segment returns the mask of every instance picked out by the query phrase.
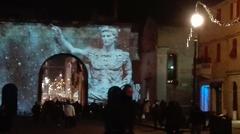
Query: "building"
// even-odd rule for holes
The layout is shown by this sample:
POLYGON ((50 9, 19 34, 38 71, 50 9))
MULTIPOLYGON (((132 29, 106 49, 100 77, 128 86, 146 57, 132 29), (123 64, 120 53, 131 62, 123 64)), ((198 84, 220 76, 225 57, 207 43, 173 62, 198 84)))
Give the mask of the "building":
POLYGON ((193 57, 193 44, 187 47, 186 43, 186 39, 188 31, 187 27, 173 26, 164 26, 158 28, 158 39, 156 48, 157 54, 157 99, 161 100, 172 101, 172 100, 177 101, 184 107, 182 108, 187 108, 190 106, 192 98, 192 86, 193 80, 192 82, 193 75, 192 77, 193 57))
POLYGON ((239 44, 240 40, 240 26, 239 21, 233 21, 240 17, 240 0, 225 0, 212 7, 211 8, 212 13, 217 20, 219 20, 219 24, 226 24, 230 21, 229 25, 224 25, 220 26, 217 24, 210 21, 211 16, 205 13, 205 22, 203 26, 198 29, 199 37, 198 55, 197 66, 198 84, 199 98, 202 108, 206 107, 205 108, 206 111, 212 111, 218 113, 226 113, 235 120, 239 118, 240 110, 239 112, 240 107, 239 103, 240 99, 239 97, 240 93, 239 89, 240 81, 240 66, 239 62, 240 58, 240 48, 239 44))

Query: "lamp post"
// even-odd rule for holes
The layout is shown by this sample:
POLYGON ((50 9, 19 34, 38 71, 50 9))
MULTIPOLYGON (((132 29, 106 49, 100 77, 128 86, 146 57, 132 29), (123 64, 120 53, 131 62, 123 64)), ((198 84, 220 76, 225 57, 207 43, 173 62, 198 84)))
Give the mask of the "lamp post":
MULTIPOLYGON (((197 72, 196 68, 197 62, 196 64, 197 56, 198 40, 199 39, 198 36, 198 32, 196 32, 195 36, 194 37, 194 49, 193 64, 193 81, 192 88, 193 86, 192 95, 192 99, 194 105, 196 97, 197 83, 197 72)), ((202 16, 198 13, 196 13, 192 15, 191 20, 191 24, 194 30, 197 31, 197 29, 198 28, 202 25, 204 20, 202 16)))

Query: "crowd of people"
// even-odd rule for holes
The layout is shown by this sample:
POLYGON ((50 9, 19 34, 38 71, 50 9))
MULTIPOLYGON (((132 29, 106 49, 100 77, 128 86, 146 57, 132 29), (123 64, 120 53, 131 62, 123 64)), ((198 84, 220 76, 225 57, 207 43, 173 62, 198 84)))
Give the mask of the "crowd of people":
POLYGON ((70 127, 74 127, 78 119, 82 118, 95 119, 103 119, 105 126, 105 134, 133 134, 133 127, 136 115, 136 109, 134 101, 132 100, 132 96, 133 92, 130 85, 125 85, 123 89, 119 87, 115 86, 111 87, 108 92, 108 99, 105 104, 101 103, 97 103, 94 101, 87 106, 84 110, 80 103, 76 102, 72 102, 68 100, 61 100, 63 101, 55 100, 49 100, 45 101, 42 105, 37 102, 33 105, 32 110, 32 116, 34 121, 38 123, 43 122, 45 125, 50 123, 55 125, 59 127, 64 126, 68 128, 70 127))
POLYGON ((179 134, 180 132, 180 128, 191 128, 191 133, 194 134, 200 134, 200 133, 202 129, 205 125, 206 120, 206 116, 204 112, 202 112, 200 108, 197 104, 193 104, 190 109, 186 112, 187 111, 183 111, 183 109, 177 101, 170 101, 167 103, 166 101, 162 100, 161 101, 157 100, 153 103, 149 103, 151 102, 147 100, 145 100, 142 105, 142 111, 140 115, 139 116, 140 120, 151 121, 153 122, 154 128, 159 128, 164 129, 167 133, 168 134, 179 134))
POLYGON ((197 105, 193 105, 189 112, 187 117, 178 102, 172 101, 167 102, 163 100, 159 101, 159 99, 152 103, 146 99, 142 103, 132 100, 132 96, 133 92, 130 85, 126 84, 123 89, 117 86, 111 87, 108 91, 108 98, 106 103, 97 103, 94 101, 87 106, 85 113, 83 110, 84 108, 77 102, 70 102, 69 100, 61 101, 46 101, 41 107, 39 103, 35 104, 32 109, 34 121, 40 121, 45 122, 51 120, 55 125, 60 126, 73 127, 80 118, 97 119, 103 119, 105 126, 105 134, 133 134, 133 130, 135 122, 142 122, 146 121, 148 122, 152 122, 155 128, 160 128, 165 130, 169 134, 176 133, 180 133, 180 128, 186 127, 186 124, 192 128, 192 133, 200 133, 205 118, 203 113, 197 105))
MULTIPOLYGON (((192 134, 199 134, 205 121, 205 117, 203 113, 200 109, 198 105, 192 105, 192 106, 188 113, 188 119, 177 101, 171 101, 167 102, 163 100, 157 100, 153 103, 146 99, 142 103, 134 101, 132 98, 133 92, 131 85, 126 84, 122 89, 120 87, 116 86, 111 87, 108 91, 106 103, 97 103, 94 101, 90 103, 87 107, 83 107, 78 101, 74 102, 67 99, 59 100, 58 99, 52 100, 47 100, 42 104, 37 102, 33 105, 32 110, 32 116, 33 121, 37 123, 52 124, 58 127, 63 127, 70 128, 75 126, 78 120, 85 118, 88 119, 99 119, 104 121, 105 127, 105 134, 132 134, 135 132, 133 130, 135 122, 140 122, 149 121, 153 123, 155 128, 161 128, 165 130, 168 134, 176 134, 180 133, 180 128, 184 127, 183 124, 188 124, 188 127, 192 128, 192 134)), ((1 120, 3 117, 4 112, 1 108, 1 120)))
POLYGON ((82 112, 82 106, 78 101, 74 102, 67 99, 65 100, 60 100, 62 101, 56 100, 46 100, 41 106, 41 104, 37 102, 33 105, 32 110, 33 120, 37 123, 44 123, 53 124, 59 127, 61 126, 72 127, 75 125, 77 120, 79 119, 82 112))

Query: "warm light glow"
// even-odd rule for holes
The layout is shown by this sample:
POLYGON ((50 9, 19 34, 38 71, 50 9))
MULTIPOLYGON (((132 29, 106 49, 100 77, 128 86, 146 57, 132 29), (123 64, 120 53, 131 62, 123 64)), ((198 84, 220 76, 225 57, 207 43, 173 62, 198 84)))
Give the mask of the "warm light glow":
POLYGON ((196 13, 192 15, 191 19, 191 23, 194 28, 196 28, 202 25, 204 21, 204 18, 202 17, 203 16, 198 13, 196 13))
POLYGON ((47 85, 50 81, 51 80, 47 77, 46 78, 45 76, 44 81, 47 85))

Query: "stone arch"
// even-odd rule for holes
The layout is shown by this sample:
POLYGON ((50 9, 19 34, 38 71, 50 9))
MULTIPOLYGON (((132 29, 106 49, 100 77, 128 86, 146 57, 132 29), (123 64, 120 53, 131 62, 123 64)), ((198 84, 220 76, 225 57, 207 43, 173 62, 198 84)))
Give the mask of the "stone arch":
MULTIPOLYGON (((79 88, 80 95, 79 99, 80 103, 84 106, 87 106, 88 96, 88 76, 87 69, 85 65, 82 61, 82 60, 75 56, 71 54, 65 53, 58 53, 60 54, 56 54, 49 57, 43 62, 39 71, 38 88, 38 102, 41 102, 43 98, 42 84, 45 71, 46 71, 46 64, 47 62, 55 59, 56 61, 56 58, 64 58, 65 61, 64 62, 66 63, 67 58, 71 58, 76 60, 76 62, 77 70, 74 71, 80 71, 81 74, 83 78, 82 80, 84 80, 79 84, 82 86, 80 90, 79 88)), ((74 74, 79 73, 77 72, 71 72, 71 77, 70 81, 72 82, 73 81, 72 79, 74 74)), ((66 66, 64 67, 65 71, 67 69, 66 66)), ((66 76, 66 72, 64 75, 66 76)), ((66 79, 64 82, 66 83, 66 79)), ((72 89, 71 90, 72 92, 72 89)))

